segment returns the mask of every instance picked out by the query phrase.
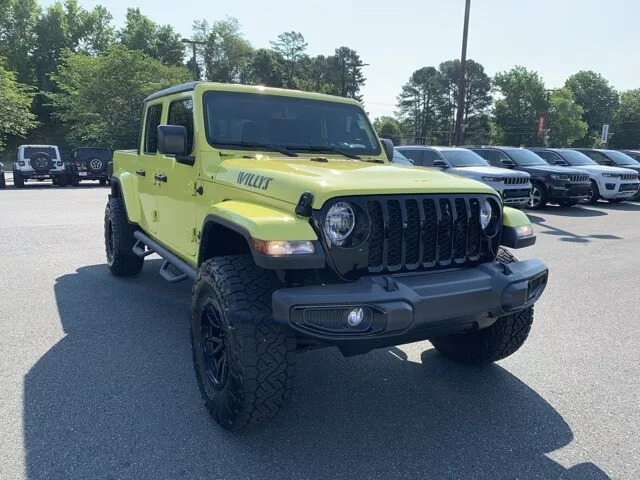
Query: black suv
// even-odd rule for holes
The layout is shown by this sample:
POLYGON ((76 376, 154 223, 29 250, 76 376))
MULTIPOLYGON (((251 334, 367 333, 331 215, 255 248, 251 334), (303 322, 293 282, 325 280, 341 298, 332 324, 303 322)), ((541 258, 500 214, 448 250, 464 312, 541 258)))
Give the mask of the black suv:
POLYGON ((107 166, 112 160, 113 155, 111 150, 106 148, 82 147, 73 149, 71 167, 69 172, 71 183, 76 187, 82 180, 98 180, 101 185, 106 185, 108 181, 107 166))
POLYGON ((637 161, 640 162, 640 150, 621 150, 619 151, 627 155, 637 161))
POLYGON ((564 206, 571 206, 590 199, 591 185, 588 173, 581 170, 550 165, 537 155, 529 150, 516 147, 478 146, 469 146, 468 148, 487 160, 491 165, 504 168, 512 168, 529 173, 531 177, 532 192, 527 206, 532 209, 543 209, 547 203, 554 203, 564 206))

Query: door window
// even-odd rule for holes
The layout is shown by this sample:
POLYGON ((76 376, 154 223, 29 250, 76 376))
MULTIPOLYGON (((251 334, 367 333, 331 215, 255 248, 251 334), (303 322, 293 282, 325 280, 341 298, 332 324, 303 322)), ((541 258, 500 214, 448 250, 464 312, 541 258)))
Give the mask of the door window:
POLYGON ((187 142, 186 149, 187 155, 192 154, 194 143, 194 130, 193 107, 193 101, 190 99, 184 99, 172 102, 169 107, 168 114, 168 125, 176 125, 185 126, 187 133, 187 142))
POLYGON ((428 167, 433 167, 434 162, 435 160, 439 160, 441 159, 439 155, 436 151, 430 150, 426 150, 424 151, 423 160, 423 166, 428 167))
POLYGON ((535 153, 549 163, 549 164, 554 165, 556 161, 564 161, 560 156, 553 152, 545 151, 537 151, 533 153, 535 153))
POLYGON ((162 104, 150 105, 147 110, 145 130, 144 147, 144 154, 155 154, 157 151, 157 127, 160 125, 162 112, 162 104))
POLYGON ((424 153, 420 150, 414 149, 399 149, 402 154, 406 157, 412 160, 413 160, 415 166, 421 166, 422 164, 422 153, 424 153))

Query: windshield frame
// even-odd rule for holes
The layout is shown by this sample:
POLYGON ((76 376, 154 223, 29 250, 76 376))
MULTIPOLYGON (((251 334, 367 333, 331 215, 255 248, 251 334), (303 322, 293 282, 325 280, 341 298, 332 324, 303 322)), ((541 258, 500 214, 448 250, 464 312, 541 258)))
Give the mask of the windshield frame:
POLYGON ((516 166, 521 167, 528 167, 543 166, 548 167, 549 165, 544 159, 540 157, 534 152, 530 150, 518 148, 506 148, 501 150, 514 162, 516 166), (529 153, 539 159, 539 163, 522 163, 518 157, 522 152, 526 156, 530 157, 529 153))
POLYGON ((569 166, 590 166, 597 165, 599 164, 583 153, 577 150, 567 149, 563 149, 554 152, 561 157, 569 166), (588 162, 584 163, 573 163, 567 159, 576 154, 578 155, 578 158, 583 157, 588 162))
MULTIPOLYGON (((263 99, 267 97, 297 103, 318 104, 333 107, 352 110, 353 113, 361 116, 373 139, 373 148, 350 148, 344 145, 336 145, 309 144, 308 147, 318 147, 325 146, 342 150, 352 155, 368 157, 379 157, 382 153, 382 148, 377 133, 363 108, 359 105, 352 103, 283 95, 262 93, 261 94, 220 90, 205 90, 202 95, 202 116, 204 124, 204 131, 207 143, 212 147, 219 150, 247 150, 241 146, 228 145, 223 142, 216 143, 211 135, 208 115, 209 105, 215 103, 215 97, 250 99, 254 98, 263 99)), ((261 142, 280 148, 287 148, 286 145, 292 145, 295 139, 281 143, 261 142)), ((289 150, 306 153, 302 148, 302 143, 298 142, 300 150, 294 148, 289 150)))
POLYGON ((445 149, 439 150, 439 152, 453 168, 477 167, 481 166, 495 168, 486 160, 474 151, 462 148, 460 149, 445 149), (476 157, 479 163, 471 164, 457 164, 455 160, 451 158, 447 155, 449 153, 455 155, 459 153, 470 156, 471 158, 476 157))

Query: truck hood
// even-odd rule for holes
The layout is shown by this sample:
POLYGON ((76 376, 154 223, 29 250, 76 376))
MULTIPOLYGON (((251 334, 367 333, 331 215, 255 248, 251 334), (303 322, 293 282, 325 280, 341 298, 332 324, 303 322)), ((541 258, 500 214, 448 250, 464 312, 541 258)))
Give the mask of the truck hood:
POLYGON ((313 208, 319 209, 328 199, 341 196, 362 195, 435 193, 479 193, 488 194, 495 193, 491 188, 477 181, 446 174, 436 170, 410 166, 404 166, 387 163, 383 164, 360 161, 330 159, 326 162, 317 162, 304 157, 294 159, 290 157, 263 157, 259 158, 234 158, 223 161, 215 177, 216 182, 246 191, 251 194, 260 194, 296 205, 302 193, 311 192, 314 197, 313 208))
POLYGON ((533 166, 529 166, 517 167, 533 175, 545 175, 558 173, 559 174, 584 174, 587 172, 585 170, 581 170, 580 167, 566 167, 551 165, 537 165, 533 166))
POLYGON ((638 173, 636 169, 624 167, 614 167, 602 165, 581 165, 581 166, 574 167, 587 172, 596 174, 605 173, 609 173, 628 174, 634 172, 638 173))
POLYGON ((529 177, 529 174, 520 171, 497 167, 489 166, 470 166, 466 167, 456 167, 446 170, 448 172, 470 176, 480 176, 485 175, 489 176, 512 177, 529 177))

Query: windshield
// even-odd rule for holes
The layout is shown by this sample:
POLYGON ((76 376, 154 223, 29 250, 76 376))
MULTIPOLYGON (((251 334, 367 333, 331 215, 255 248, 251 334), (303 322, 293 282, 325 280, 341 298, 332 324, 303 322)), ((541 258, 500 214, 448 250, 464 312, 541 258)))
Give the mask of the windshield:
POLYGON ((440 153, 455 167, 484 166, 489 166, 489 163, 473 151, 464 149, 458 150, 441 150, 440 153))
POLYGON ((506 152, 516 165, 521 166, 548 165, 543 159, 531 151, 529 150, 516 148, 505 150, 506 152))
POLYGON ((588 165, 597 165, 597 163, 582 153, 578 151, 572 150, 563 150, 558 152, 563 159, 569 164, 573 166, 588 165))
POLYGON ((606 155, 610 157, 617 165, 622 166, 622 165, 639 166, 640 163, 624 153, 612 150, 607 150, 606 155))
POLYGON ((209 91, 204 94, 205 129, 208 142, 218 148, 240 149, 247 148, 233 143, 260 143, 285 148, 291 151, 303 151, 310 147, 315 151, 321 151, 320 146, 339 150, 352 155, 380 155, 381 149, 373 130, 362 108, 356 105, 272 95, 209 91))

